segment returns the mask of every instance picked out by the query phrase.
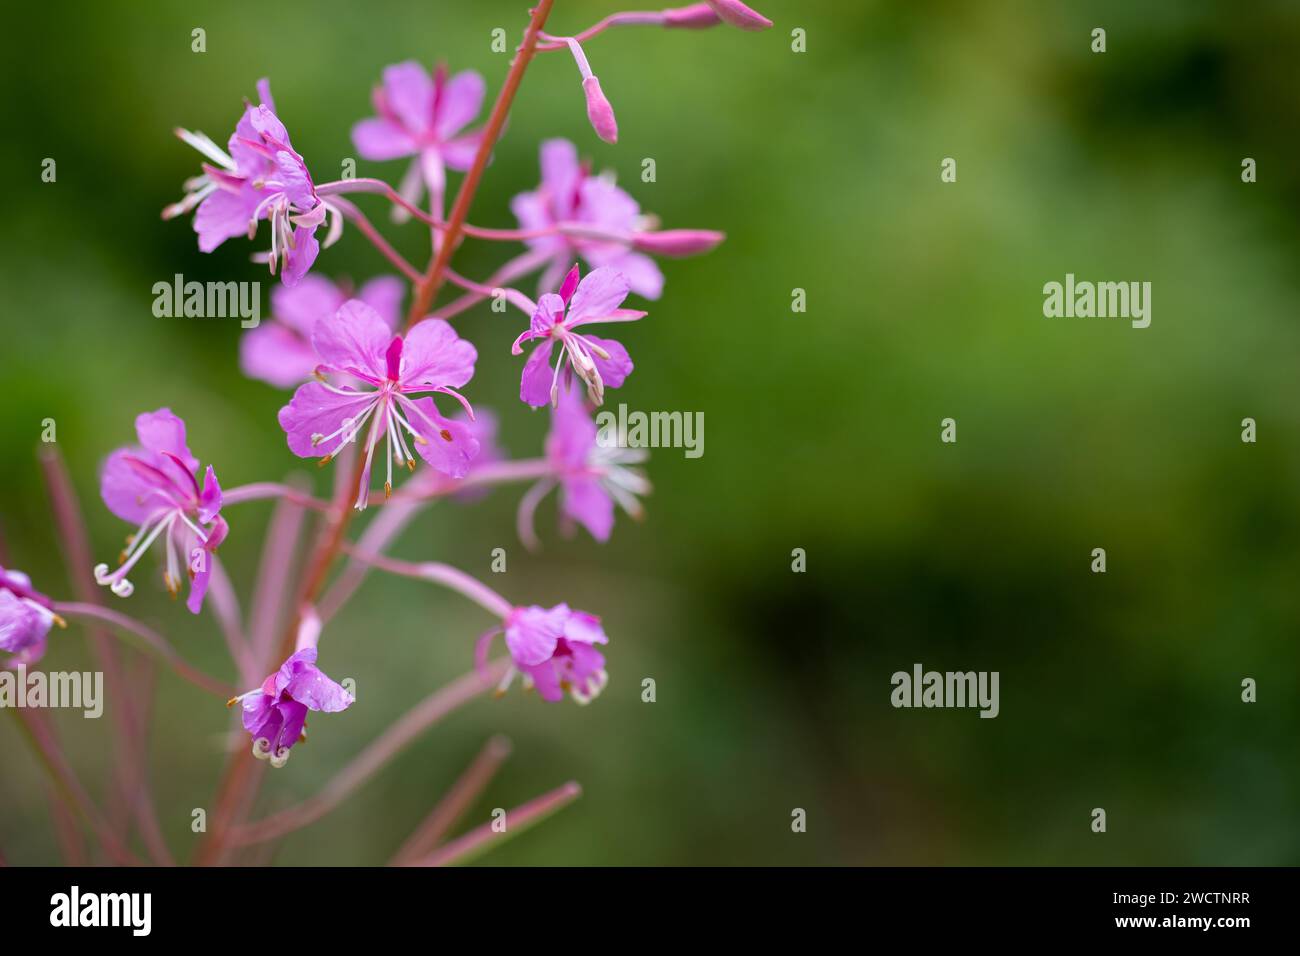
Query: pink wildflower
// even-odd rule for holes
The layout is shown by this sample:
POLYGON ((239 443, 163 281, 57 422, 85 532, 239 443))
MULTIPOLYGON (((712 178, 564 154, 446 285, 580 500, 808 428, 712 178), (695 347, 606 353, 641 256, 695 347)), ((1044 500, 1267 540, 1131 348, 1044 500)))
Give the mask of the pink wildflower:
MULTIPOLYGON (((308 275, 296 286, 277 285, 271 294, 273 321, 265 322, 246 332, 241 341, 240 362, 243 374, 280 388, 287 388, 311 378, 318 359, 311 344, 311 334, 316 322, 333 314, 352 296, 346 286, 317 275, 308 275)), ((391 329, 397 325, 404 288, 400 280, 391 276, 381 276, 364 284, 355 296, 375 310, 391 329)))
POLYGON ((546 293, 539 299, 528 329, 518 337, 512 347, 512 354, 522 354, 524 342, 534 339, 542 340, 529 357, 521 374, 520 400, 534 407, 557 403, 560 386, 560 374, 567 364, 582 379, 593 402, 602 404, 605 387, 620 387, 634 367, 624 347, 618 342, 574 331, 581 326, 593 323, 633 321, 646 315, 644 311, 619 308, 629 292, 628 281, 621 273, 610 267, 597 268, 579 282, 579 267, 574 264, 558 293, 546 293), (561 345, 561 354, 551 370, 550 359, 556 342, 561 345))
MULTIPOLYGON (((464 171, 470 168, 482 138, 482 130, 464 132, 464 128, 479 114, 486 89, 482 76, 474 71, 463 71, 448 79, 446 66, 439 66, 433 76, 417 61, 408 61, 384 68, 382 85, 374 88, 373 99, 376 117, 357 122, 351 134, 360 156, 375 161, 414 157, 398 191, 410 204, 419 205, 425 186, 439 203, 445 191, 445 168, 464 171)), ((406 213, 395 208, 395 217, 406 218, 406 213)))
POLYGON ((258 81, 259 105, 248 104, 228 142, 227 153, 204 134, 177 128, 176 135, 212 161, 202 164, 203 174, 186 182, 187 196, 162 211, 166 220, 198 206, 193 222, 201 251, 211 252, 225 240, 246 233, 252 239, 259 219, 268 219, 271 227, 271 251, 254 257, 268 262, 273 275, 279 267, 283 283, 292 287, 308 272, 320 249, 314 232, 332 210, 336 214, 326 246, 337 240, 343 218, 318 196, 302 156, 293 149, 286 129, 276 115, 267 79, 258 81))
POLYGON ((12 654, 5 663, 6 667, 29 666, 39 661, 45 654, 48 633, 52 625, 67 626, 62 618, 52 611, 52 603, 49 598, 33 589, 29 577, 21 572, 0 567, 0 650, 12 654))
POLYGON ((405 338, 394 334, 376 311, 357 299, 345 303, 336 314, 315 324, 311 342, 322 362, 316 372, 348 376, 373 389, 361 389, 320 380, 301 385, 278 415, 292 451, 301 457, 322 457, 322 465, 332 459, 344 445, 356 439, 369 420, 364 446, 365 459, 356 509, 364 509, 368 501, 373 453, 382 436, 386 441, 386 495, 391 494, 393 460, 414 470, 415 462, 406 440, 409 434, 420 456, 436 470, 453 478, 463 478, 480 445, 466 424, 441 416, 431 396, 413 399, 412 394, 435 392, 451 395, 473 416, 468 401, 456 391, 472 378, 477 354, 472 344, 460 338, 446 321, 431 317, 416 324, 405 338))
POLYGON ((504 693, 517 675, 522 675, 525 688, 536 687, 541 697, 548 702, 559 702, 567 691, 575 702, 586 705, 599 694, 608 682, 604 656, 594 645, 609 643, 599 618, 562 603, 548 609, 536 605, 514 608, 499 627, 484 634, 476 644, 476 661, 481 671, 485 665, 491 640, 504 631, 506 645, 511 657, 511 665, 498 687, 498 693, 504 693))
POLYGON ((316 665, 317 651, 316 647, 306 647, 297 651, 274 673, 268 676, 260 687, 230 700, 228 704, 241 703, 243 725, 252 738, 252 752, 256 758, 268 760, 275 768, 284 767, 293 746, 306 739, 305 728, 308 711, 341 712, 355 702, 353 696, 323 673, 316 665))
POLYGON ((546 455, 552 474, 538 482, 521 500, 517 521, 520 537, 529 548, 537 548, 538 541, 534 528, 534 513, 537 506, 553 487, 560 485, 560 510, 565 522, 581 524, 597 541, 606 542, 613 530, 615 502, 633 518, 639 520, 644 513, 638 498, 651 492, 650 483, 639 469, 632 467, 645 461, 649 454, 643 449, 628 449, 601 440, 597 428, 580 395, 574 390, 565 390, 552 414, 552 424, 546 440, 546 455))
POLYGON ((118 448, 106 461, 101 476, 101 498, 112 513, 123 520, 139 524, 138 530, 127 539, 128 547, 122 551, 118 568, 110 573, 107 564, 98 564, 94 570, 97 582, 122 597, 130 596, 135 588, 126 576, 157 538, 164 539, 166 552, 164 583, 173 597, 180 592, 183 566, 191 581, 187 606, 192 613, 199 613, 210 580, 212 555, 228 534, 228 526, 220 514, 222 494, 214 469, 209 464, 201 488, 195 476, 200 464, 187 448, 185 423, 166 407, 135 418, 139 447, 118 448))

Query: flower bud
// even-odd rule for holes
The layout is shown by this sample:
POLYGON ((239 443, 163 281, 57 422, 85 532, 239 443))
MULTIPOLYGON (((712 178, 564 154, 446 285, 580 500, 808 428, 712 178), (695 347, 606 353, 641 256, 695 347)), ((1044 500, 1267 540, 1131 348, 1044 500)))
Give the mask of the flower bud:
POLYGON ((709 4, 700 2, 684 7, 666 9, 662 11, 663 25, 667 28, 703 29, 719 25, 722 21, 709 4))
POLYGON ((709 6, 722 20, 732 25, 745 30, 755 31, 772 27, 771 21, 739 0, 706 0, 709 6))
POLYGON ((683 257, 706 253, 716 247, 725 237, 723 233, 710 230, 677 229, 637 233, 633 236, 633 245, 637 250, 667 257, 683 257))
POLYGON ((592 126, 599 138, 608 143, 613 144, 617 142, 618 127, 612 107, 603 93, 598 79, 594 74, 583 80, 583 87, 587 103, 587 113, 592 126))

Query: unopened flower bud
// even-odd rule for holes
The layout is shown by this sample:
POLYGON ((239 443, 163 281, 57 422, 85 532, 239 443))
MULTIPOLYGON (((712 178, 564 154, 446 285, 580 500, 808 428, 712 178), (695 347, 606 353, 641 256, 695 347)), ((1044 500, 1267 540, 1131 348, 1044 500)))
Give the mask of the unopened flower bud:
POLYGON ((710 8, 724 21, 743 30, 755 31, 772 27, 771 21, 739 0, 706 0, 710 8))
POLYGON ((704 29, 721 24, 721 20, 708 3, 701 2, 684 7, 666 9, 662 11, 663 19, 663 25, 668 28, 704 29))
POLYGON ((602 91, 598 77, 592 75, 583 80, 583 87, 587 103, 587 113, 592 126, 599 138, 608 143, 613 144, 617 142, 618 128, 612 107, 602 91))
POLYGON ((637 233, 633 236, 633 245, 637 250, 667 257, 683 257, 706 253, 716 247, 725 237, 723 233, 710 230, 677 229, 637 233))

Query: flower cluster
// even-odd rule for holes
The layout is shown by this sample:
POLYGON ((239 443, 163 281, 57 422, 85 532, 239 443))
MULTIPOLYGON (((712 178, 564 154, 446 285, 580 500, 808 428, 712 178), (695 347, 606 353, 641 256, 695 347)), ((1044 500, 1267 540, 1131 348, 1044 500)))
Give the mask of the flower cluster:
MULTIPOLYGON (((281 767, 305 736, 308 712, 338 713, 355 703, 353 695, 317 667, 319 637, 353 583, 344 572, 332 593, 321 594, 336 558, 452 588, 487 609, 497 621, 472 651, 476 669, 504 692, 517 679, 546 701, 591 702, 608 683, 601 619, 567 604, 516 606, 473 577, 441 563, 412 564, 382 554, 383 547, 424 504, 443 496, 466 502, 499 485, 525 484, 517 509, 519 538, 532 549, 541 545, 534 521, 539 503, 558 489, 561 531, 583 526, 597 542, 611 538, 617 508, 638 519, 650 484, 640 469, 645 452, 599 444, 592 412, 634 369, 621 342, 592 334, 594 325, 635 322, 648 314, 627 299, 660 300, 666 280, 656 258, 707 254, 725 238, 711 229, 663 229, 609 173, 595 173, 571 140, 551 137, 540 144, 540 183, 513 196, 514 228, 487 228, 466 222, 466 214, 528 60, 547 51, 566 51, 578 66, 587 119, 598 138, 613 144, 619 138, 614 109, 582 45, 611 27, 652 25, 696 30, 724 23, 753 31, 771 22, 738 0, 711 0, 657 12, 614 13, 575 37, 544 32, 545 11, 538 11, 485 124, 476 126, 488 88, 482 75, 407 61, 385 67, 371 97, 373 112, 351 126, 352 140, 364 161, 405 163, 397 186, 367 177, 317 183, 279 116, 266 79, 257 83, 258 103, 246 103, 224 148, 202 133, 177 128, 176 135, 202 155, 201 171, 163 218, 191 213, 200 251, 210 252, 228 240, 269 227, 269 249, 253 256, 283 280, 272 293, 272 320, 245 333, 238 360, 245 375, 291 393, 277 415, 289 452, 300 458, 339 463, 332 500, 316 499, 295 485, 260 482, 223 489, 212 464, 203 468, 189 449, 185 422, 166 407, 138 415, 135 444, 111 452, 101 470, 100 491, 109 512, 136 527, 114 566, 96 565, 94 578, 121 598, 135 591, 130 575, 149 550, 161 551, 163 587, 198 615, 209 591, 246 687, 271 668, 259 686, 235 697, 254 756, 281 767), (272 594, 269 622, 281 611, 292 626, 280 646, 240 635, 239 603, 216 555, 230 531, 222 507, 275 496, 322 513, 324 532, 307 559, 291 605, 272 594), (511 347, 522 364, 518 399, 529 408, 549 407, 550 427, 540 457, 512 458, 496 443, 497 416, 475 409, 466 395, 480 352, 450 320, 488 297, 518 309, 528 322, 511 347), (396 270, 354 286, 313 272, 321 250, 339 240, 346 219, 396 270), (349 196, 368 194, 386 199, 398 226, 415 217, 429 234, 430 264, 420 269, 398 253, 349 196), (449 267, 452 254, 465 238, 518 246, 517 252, 483 283, 465 278, 449 267), (371 504, 375 470, 383 471, 383 510, 355 542, 348 537, 349 517, 371 504), (449 175, 466 173, 448 218, 449 175), (535 300, 513 284, 536 272, 535 300), (507 657, 490 662, 489 650, 503 634, 507 657), (394 468, 419 473, 395 490, 394 468), (459 287, 459 299, 438 301, 445 285, 459 287), (402 319, 405 279, 411 284, 410 306, 402 319)), ((13 665, 38 661, 59 611, 97 606, 58 604, 33 589, 25 574, 0 568, 0 647, 13 665)), ((292 556, 271 532, 266 551, 286 563, 292 556)), ((128 626, 157 645, 153 630, 134 622, 128 626)), ((131 619, 103 610, 114 623, 131 619)))

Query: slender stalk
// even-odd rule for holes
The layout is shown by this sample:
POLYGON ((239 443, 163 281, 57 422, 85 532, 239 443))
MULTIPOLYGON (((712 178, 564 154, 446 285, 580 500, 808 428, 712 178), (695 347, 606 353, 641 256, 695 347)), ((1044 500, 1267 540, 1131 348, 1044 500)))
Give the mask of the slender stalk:
POLYGON ((451 566, 440 562, 410 562, 364 551, 357 546, 345 545, 344 551, 356 559, 379 569, 402 576, 441 584, 478 604, 497 618, 504 619, 513 612, 513 605, 499 594, 470 575, 451 566))
POLYGON ((247 639, 244 635, 238 598, 223 565, 214 553, 207 558, 211 563, 208 596, 208 601, 217 620, 242 684, 246 686, 252 683, 257 676, 251 660, 251 653, 247 639))
POLYGON ((235 487, 223 492, 223 506, 250 501, 276 498, 291 502, 302 507, 324 512, 329 510, 330 504, 308 494, 299 489, 285 484, 270 482, 260 482, 235 487))
MULTIPOLYGON (((125 833, 130 821, 129 796, 134 787, 131 777, 138 777, 143 763, 142 749, 137 742, 141 737, 134 696, 127 687, 120 658, 111 640, 100 628, 92 627, 87 630, 87 638, 92 654, 104 675, 109 695, 122 705, 110 709, 113 730, 115 805, 110 804, 110 813, 125 833)), ((45 447, 38 456, 49 495, 64 559, 74 591, 82 601, 98 605, 102 598, 91 571, 93 561, 89 537, 76 493, 57 445, 52 444, 45 447)))
MULTIPOLYGON (((529 251, 510 260, 485 281, 482 285, 493 290, 527 274, 547 262, 552 257, 546 252, 529 251)), ((476 292, 470 292, 438 308, 434 313, 439 317, 448 319, 464 311, 489 297, 476 292)))
POLYGON ((520 48, 512 62, 504 84, 493 107, 473 163, 461 182, 442 241, 431 261, 422 281, 418 283, 406 323, 408 329, 426 315, 442 285, 451 256, 459 242, 469 209, 493 149, 499 137, 526 70, 534 55, 539 36, 551 11, 553 0, 539 0, 534 8, 520 48))
POLYGON ((82 617, 108 624, 138 638, 172 668, 177 675, 198 687, 221 698, 228 698, 234 691, 232 686, 209 676, 188 664, 174 649, 166 639, 146 625, 126 615, 97 605, 77 602, 55 602, 52 607, 55 612, 68 617, 82 617))
POLYGON ((483 675, 474 670, 432 693, 393 724, 341 770, 313 797, 264 819, 237 827, 228 835, 231 845, 245 845, 273 839, 313 823, 333 810, 410 744, 431 725, 493 686, 503 676, 507 663, 504 659, 491 662, 483 675))
POLYGON ((411 283, 418 284, 423 278, 420 272, 389 244, 358 208, 348 200, 336 199, 333 202, 347 219, 351 220, 363 234, 388 261, 394 265, 411 283))
POLYGON ((581 795, 581 786, 571 781, 508 812, 505 816, 506 829, 498 832, 494 827, 495 821, 488 822, 425 856, 405 865, 425 867, 434 867, 467 862, 491 849, 494 845, 525 831, 569 804, 581 795))
POLYGON ((267 528, 257 575, 249 622, 249 636, 252 658, 258 673, 268 672, 275 664, 270 657, 278 623, 283 613, 284 597, 304 517, 302 502, 295 497, 285 496, 277 504, 267 528))
POLYGON ((24 735, 67 806, 91 826, 104 848, 118 864, 139 865, 141 861, 133 855, 120 838, 108 825, 103 815, 95 805, 80 782, 58 743, 53 730, 37 712, 21 708, 7 709, 18 721, 24 735))
POLYGON ((565 39, 585 41, 613 27, 620 26, 646 25, 661 26, 665 24, 665 14, 661 11, 647 12, 627 11, 608 15, 597 23, 570 38, 553 37, 548 34, 541 35, 544 42, 538 45, 537 52, 548 52, 566 49, 565 39))
POLYGON ((470 765, 395 854, 389 865, 398 865, 416 860, 432 851, 459 818, 488 785, 513 748, 509 738, 499 735, 488 740, 470 765))

